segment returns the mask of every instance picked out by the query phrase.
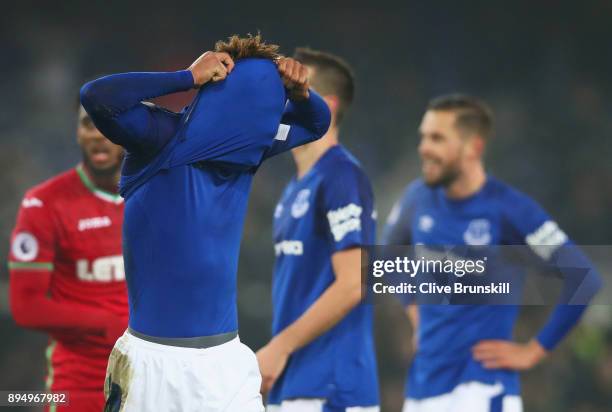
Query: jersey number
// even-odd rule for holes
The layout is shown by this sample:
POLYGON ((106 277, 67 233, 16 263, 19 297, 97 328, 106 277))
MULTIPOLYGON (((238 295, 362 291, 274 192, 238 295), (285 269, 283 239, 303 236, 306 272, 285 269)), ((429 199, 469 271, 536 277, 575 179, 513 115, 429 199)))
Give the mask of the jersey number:
POLYGON ((77 275, 80 280, 87 281, 106 282, 117 281, 121 281, 125 280, 124 262, 122 256, 113 256, 109 257, 105 257, 94 260, 91 265, 91 272, 89 261, 86 259, 77 260, 77 275))

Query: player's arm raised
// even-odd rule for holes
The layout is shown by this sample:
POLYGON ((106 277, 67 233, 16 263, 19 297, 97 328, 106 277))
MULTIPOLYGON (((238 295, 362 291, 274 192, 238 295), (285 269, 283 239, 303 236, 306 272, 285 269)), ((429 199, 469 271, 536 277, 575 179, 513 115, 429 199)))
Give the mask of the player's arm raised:
POLYGON ((142 102, 147 99, 200 87, 209 82, 221 81, 230 73, 235 64, 227 53, 205 52, 188 69, 174 72, 138 72, 109 75, 87 83, 81 89, 81 103, 92 119, 97 128, 112 141, 132 152, 144 151, 149 152, 159 150, 176 132, 180 118, 177 114, 142 102))
POLYGON ((273 145, 265 154, 265 158, 270 157, 318 139, 326 133, 330 125, 331 115, 329 108, 323 99, 310 88, 307 68, 295 59, 283 57, 277 61, 278 69, 286 89, 289 100, 282 117, 278 135, 273 145))

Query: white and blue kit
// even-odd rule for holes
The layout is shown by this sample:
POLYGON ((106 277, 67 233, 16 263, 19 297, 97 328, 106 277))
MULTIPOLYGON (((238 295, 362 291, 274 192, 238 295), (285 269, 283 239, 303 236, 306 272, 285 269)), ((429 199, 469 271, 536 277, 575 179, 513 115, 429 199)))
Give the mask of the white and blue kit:
MULTIPOLYGON (((335 279, 331 257, 335 252, 374 243, 376 226, 373 192, 369 181, 357 162, 347 150, 338 145, 329 149, 303 177, 292 180, 286 188, 276 208, 274 216, 274 237, 276 258, 273 280, 273 335, 277 334, 295 321, 319 298, 335 279)), ((377 411, 379 402, 377 372, 372 329, 372 306, 360 304, 334 327, 304 347, 292 354, 283 373, 271 390, 269 404, 282 405, 281 410, 320 411, 377 411)))
POLYGON ((89 83, 81 89, 81 101, 99 130, 113 142, 127 150, 119 189, 126 203, 123 231, 123 245, 130 313, 129 330, 116 344, 109 361, 107 384, 107 411, 134 411, 261 412, 263 405, 259 391, 261 378, 255 355, 239 341, 236 301, 236 277, 241 236, 253 176, 264 159, 322 137, 330 124, 330 112, 322 98, 312 91, 306 100, 288 101, 277 67, 270 59, 247 58, 239 60, 225 80, 203 85, 186 111, 175 113, 141 101, 149 98, 194 88, 194 78, 188 70, 169 73, 126 73, 107 76, 89 83))
MULTIPOLYGON (((522 410, 518 373, 510 370, 487 370, 472 357, 471 348, 480 341, 486 339, 512 340, 512 334, 519 308, 515 305, 437 305, 419 304, 419 323, 417 332, 418 348, 406 381, 405 412, 452 411, 492 412, 496 411, 513 412, 522 410)), ((486 246, 491 245, 524 245, 543 261, 554 259, 556 253, 571 253, 572 262, 579 263, 584 267, 592 267, 589 261, 571 242, 567 236, 539 205, 527 196, 488 175, 485 185, 475 194, 465 199, 455 200, 448 198, 442 187, 429 187, 420 179, 411 183, 389 216, 383 239, 384 244, 458 245, 486 246)), ((585 305, 556 305, 547 323, 535 337, 544 348, 551 351, 575 324, 585 309, 585 305)), ((599 288, 600 278, 592 269, 582 283, 588 290, 595 291, 599 288)))

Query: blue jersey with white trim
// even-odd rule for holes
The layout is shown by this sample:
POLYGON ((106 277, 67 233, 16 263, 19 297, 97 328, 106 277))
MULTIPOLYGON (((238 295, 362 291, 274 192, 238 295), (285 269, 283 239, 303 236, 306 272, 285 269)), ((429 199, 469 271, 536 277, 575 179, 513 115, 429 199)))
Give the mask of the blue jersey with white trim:
MULTIPOLYGON (((572 245, 566 235, 538 204, 525 195, 489 175, 483 188, 475 194, 463 200, 449 200, 442 187, 432 188, 419 179, 410 184, 401 198, 390 213, 383 238, 384 244, 463 245, 528 245, 537 257, 545 261, 551 259, 551 253, 572 245), (545 244, 547 248, 537 248, 545 244)), ((498 382, 503 383, 505 394, 519 394, 518 373, 507 370, 488 370, 472 358, 471 348, 479 341, 485 339, 512 340, 513 329, 518 313, 518 307, 514 305, 425 305, 419 305, 418 349, 409 372, 405 396, 415 399, 422 399, 447 393, 461 383, 472 381, 494 384, 498 382)), ((584 310, 584 306, 558 305, 537 338, 544 348, 551 350, 574 325, 584 310)), ((591 266, 585 256, 573 246, 569 251, 572 261, 591 266)), ((509 263, 500 262, 495 270, 518 270, 509 263)), ((588 283, 596 290, 599 279, 594 272, 588 283)))
MULTIPOLYGON (((375 243, 375 217, 373 193, 368 179, 353 156, 341 146, 334 146, 327 151, 302 178, 292 180, 286 188, 274 212, 274 245, 276 257, 273 284, 273 335, 277 334, 295 321, 319 298, 335 279, 331 258, 334 252, 375 243)), ((372 332, 372 309, 370 305, 360 304, 333 328, 291 355, 283 375, 275 384, 270 395, 270 403, 276 403, 293 398, 326 398, 328 405, 343 407, 378 405, 378 388, 375 353, 372 332)))
POLYGON ((128 152, 122 173, 121 192, 125 199, 125 222, 123 228, 123 247, 130 308, 130 328, 149 336, 177 338, 216 335, 237 330, 236 291, 236 274, 241 235, 253 175, 263 159, 321 137, 327 130, 330 120, 329 108, 313 90, 307 100, 286 102, 285 91, 276 65, 268 59, 247 58, 238 60, 233 70, 224 81, 204 85, 187 111, 174 113, 140 101, 144 99, 193 87, 193 78, 188 71, 169 73, 129 73, 107 76, 85 85, 81 92, 82 103, 96 125, 110 140, 125 147, 128 152))

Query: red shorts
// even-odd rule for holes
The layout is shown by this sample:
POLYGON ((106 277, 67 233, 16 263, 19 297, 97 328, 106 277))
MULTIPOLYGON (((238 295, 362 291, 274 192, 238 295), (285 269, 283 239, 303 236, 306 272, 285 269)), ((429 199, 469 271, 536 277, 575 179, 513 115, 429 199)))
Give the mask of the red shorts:
POLYGON ((68 405, 46 405, 44 411, 47 412, 103 412, 105 401, 103 392, 89 391, 69 391, 68 401, 68 405))

